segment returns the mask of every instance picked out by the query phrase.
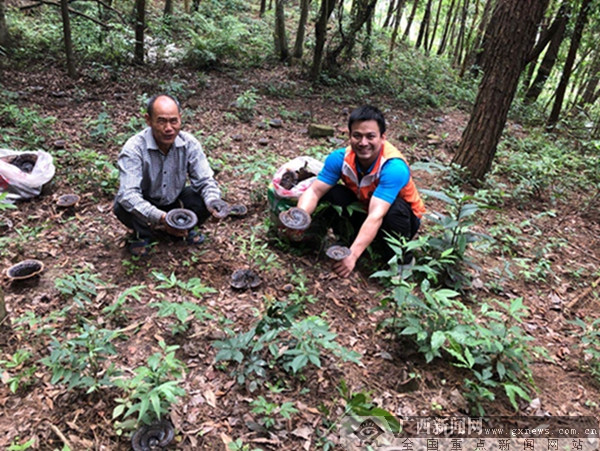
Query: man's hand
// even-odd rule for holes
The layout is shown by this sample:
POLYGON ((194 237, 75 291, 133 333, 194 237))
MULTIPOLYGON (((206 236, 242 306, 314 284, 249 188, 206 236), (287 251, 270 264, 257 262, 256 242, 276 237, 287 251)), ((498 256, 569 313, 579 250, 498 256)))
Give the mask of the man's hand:
POLYGON ((215 199, 208 204, 207 207, 212 216, 218 219, 222 219, 226 217, 229 213, 230 208, 228 203, 221 199, 215 199))
POLYGON ((188 233, 188 230, 182 229, 184 230, 174 228, 168 225, 166 221, 166 217, 167 215, 165 212, 161 218, 160 222, 159 223, 159 227, 165 230, 165 232, 169 234, 170 235, 178 237, 187 237, 188 233))
POLYGON ((333 268, 336 274, 341 277, 345 278, 349 276, 352 272, 356 264, 357 258, 354 254, 350 254, 350 255, 342 260, 338 261, 333 264, 333 268))

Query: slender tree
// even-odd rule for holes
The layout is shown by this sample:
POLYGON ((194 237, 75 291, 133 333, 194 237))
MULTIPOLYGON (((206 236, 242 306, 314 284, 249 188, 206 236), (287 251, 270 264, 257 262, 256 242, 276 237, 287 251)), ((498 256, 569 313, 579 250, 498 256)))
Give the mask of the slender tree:
POLYGON ((402 37, 403 40, 406 40, 409 36, 411 27, 415 17, 419 0, 413 0, 413 7, 408 18, 407 24, 404 33, 402 37))
POLYGON ((68 0, 61 0, 60 4, 61 6, 61 12, 63 27, 63 33, 65 48, 66 60, 67 66, 67 70, 69 77, 74 78, 76 77, 76 73, 74 61, 73 52, 71 33, 69 11, 68 4, 68 0))
POLYGON ((346 32, 342 32, 338 44, 332 49, 327 51, 325 62, 327 69, 334 72, 337 71, 340 65, 338 59, 343 52, 345 52, 345 60, 349 60, 352 55, 352 51, 356 42, 356 37, 363 27, 371 18, 378 0, 356 0, 353 4, 352 19, 349 28, 346 32))
POLYGON ((171 18, 173 14, 173 0, 165 0, 165 4, 163 12, 163 17, 167 19, 171 18))
POLYGON ((457 0, 451 0, 450 6, 446 15, 446 20, 443 32, 441 41, 437 53, 438 56, 443 54, 447 45, 448 36, 450 27, 452 20, 454 10, 455 2, 457 0))
POLYGON ((284 4, 285 0, 276 0, 275 7, 275 36, 276 50, 281 61, 287 60, 289 56, 289 52, 285 24, 285 15, 284 4))
POLYGON ((310 4, 310 0, 301 0, 300 8, 301 6, 300 17, 296 37, 294 48, 293 56, 296 58, 302 58, 303 52, 305 31, 309 10, 310 4))
POLYGON ((397 39, 398 33, 404 6, 404 0, 400 0, 397 5, 395 13, 394 25, 392 35, 390 41, 389 58, 392 62, 394 53, 395 46, 397 39))
POLYGON ((144 64, 144 40, 145 18, 145 0, 136 0, 136 12, 135 35, 135 43, 134 58, 134 62, 141 65, 144 64))
POLYGON ((264 14, 266 10, 266 0, 261 0, 260 3, 259 17, 263 17, 264 14))
POLYGON ((600 53, 595 51, 593 61, 592 61, 589 72, 590 75, 585 82, 582 96, 581 97, 578 102, 578 106, 583 109, 588 105, 595 103, 598 98, 600 91, 598 87, 600 83, 600 53))
POLYGON ((543 89, 544 85, 550 74, 554 66, 559 54, 560 47, 563 41, 567 24, 570 14, 570 5, 568 1, 562 3, 553 24, 548 29, 545 37, 550 37, 549 46, 539 67, 535 78, 527 90, 524 97, 525 103, 532 103, 536 101, 543 89))
POLYGON ((420 26, 416 43, 414 48, 420 48, 424 40, 425 42, 425 49, 427 46, 427 31, 429 27, 431 12, 432 0, 427 0, 424 15, 420 26))
POLYGON ((319 76, 320 76, 327 31, 327 24, 332 13, 336 5, 336 0, 321 0, 321 3, 318 18, 315 24, 315 46, 313 56, 313 61, 311 69, 311 79, 314 81, 318 80, 319 76))
MULTIPOLYGON (((388 7, 386 16, 385 20, 383 24, 383 28, 387 28, 387 27, 392 25, 392 21, 394 14, 396 2, 396 0, 390 0, 388 7)), ((400 1, 402 0, 397 0, 400 1)))
POLYGON ((582 0, 582 2, 575 26, 566 60, 563 69, 562 76, 556 91, 553 107, 547 122, 548 128, 552 128, 558 121, 566 91, 572 71, 578 49, 580 44, 583 31, 587 22, 590 6, 593 0, 582 0))
POLYGON ((442 7, 444 2, 441 0, 439 0, 435 18, 434 24, 431 35, 431 39, 430 39, 428 44, 426 47, 426 55, 427 53, 428 55, 431 50, 434 41, 437 34, 438 27, 441 14, 442 7))
POLYGON ((6 23, 5 16, 5 0, 0 0, 0 47, 9 47, 9 35, 6 23))
POLYGON ((549 0, 499 0, 496 6, 486 33, 487 48, 482 63, 483 75, 471 116, 453 160, 457 164, 468 169, 473 180, 481 180, 491 167, 499 140, 506 121, 507 115, 518 85, 519 77, 524 67, 527 56, 532 48, 537 30, 549 0))

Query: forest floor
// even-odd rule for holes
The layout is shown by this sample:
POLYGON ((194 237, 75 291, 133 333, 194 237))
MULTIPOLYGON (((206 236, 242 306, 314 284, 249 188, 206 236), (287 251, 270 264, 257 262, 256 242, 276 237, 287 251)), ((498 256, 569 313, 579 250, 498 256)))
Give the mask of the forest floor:
MULTIPOLYGON (((331 273, 327 259, 316 251, 299 255, 272 244, 262 226, 270 214, 265 192, 271 177, 280 164, 308 152, 324 155, 344 142, 348 110, 367 100, 386 110, 389 140, 400 147, 411 162, 433 160, 449 163, 469 114, 457 109, 410 111, 391 99, 362 99, 337 88, 314 88, 291 69, 207 73, 165 68, 125 70, 115 75, 101 69, 74 82, 48 65, 39 71, 0 68, 3 90, 18 93, 12 103, 57 119, 38 133, 44 137, 44 147, 56 156, 57 170, 50 188, 44 195, 0 213, 13 224, 3 228, 0 267, 4 270, 23 259, 42 260, 45 270, 35 279, 12 282, 5 276, 2 284, 9 316, 0 330, 2 360, 23 348, 32 351, 31 363, 49 354, 49 338, 35 333, 42 323, 16 327, 15 320, 31 310, 40 321, 70 302, 55 286, 55 281, 86 270, 105 283, 78 314, 91 319, 99 327, 125 329, 124 338, 115 342, 119 353, 109 360, 130 373, 158 349, 160 339, 179 346, 176 356, 188 366, 183 385, 187 394, 172 408, 170 417, 177 430, 174 449, 226 449, 225 442, 239 439, 255 448, 288 450, 317 449, 328 439, 336 443, 335 428, 325 428, 343 413, 344 403, 338 387, 343 379, 352 393, 369 393, 375 403, 398 416, 448 416, 469 414, 463 395, 465 372, 438 358, 427 364, 417 350, 377 329, 377 324, 391 312, 373 312, 380 302, 384 286, 369 277, 374 269, 365 263, 345 281, 331 273), (202 228, 208 239, 196 249, 179 243, 160 242, 146 259, 132 259, 125 246, 128 232, 111 213, 115 186, 99 187, 109 169, 93 157, 93 151, 114 163, 125 139, 140 128, 140 97, 171 88, 181 90, 186 131, 194 133, 203 143, 210 162, 222 168, 217 177, 227 201, 249 206, 247 217, 207 222, 202 228), (222 323, 236 331, 247 331, 274 300, 290 301, 292 293, 304 298, 304 314, 325 318, 340 344, 361 354, 361 364, 338 361, 328 354, 322 356, 322 367, 307 366, 299 378, 287 375, 277 368, 268 371, 268 383, 251 392, 246 385, 238 385, 228 369, 215 362, 214 339, 223 338, 222 323), (198 300, 217 320, 192 321, 188 331, 172 336, 173 318, 161 318, 149 304, 163 300, 180 301, 186 296, 182 290, 161 288, 156 273, 182 281, 199 278, 203 285, 215 289, 198 300), (274 425, 264 428, 264 414, 251 412, 259 395, 279 406, 290 401, 297 410, 288 420, 273 413, 274 425), (251 266, 259 271, 263 284, 256 290, 239 292, 230 287, 230 277, 235 269, 251 266), (129 287, 143 285, 139 299, 128 298, 125 317, 118 322, 101 311, 129 287), (235 119, 232 102, 253 87, 259 98, 249 122, 235 119), (335 140, 309 138, 306 130, 310 121, 335 127, 335 140), (73 192, 82 196, 74 210, 59 210, 56 205, 57 196, 73 192), (280 129, 269 126, 269 120, 283 119, 280 129)), ((599 383, 581 368, 578 328, 569 322, 576 317, 597 317, 598 289, 591 289, 600 260, 600 223, 582 215, 577 207, 582 194, 575 192, 560 205, 550 205, 544 198, 522 205, 510 202, 501 209, 478 212, 476 230, 482 232, 501 222, 523 235, 516 254, 524 259, 533 258, 545 242, 565 242, 544 256, 551 265, 546 280, 527 281, 525 277, 499 279, 492 270, 505 264, 502 253, 469 253, 481 268, 469 293, 473 299, 522 297, 529 311, 521 326, 550 356, 536 359, 531 368, 538 389, 531 402, 520 402, 520 415, 600 415, 599 383), (499 294, 493 294, 491 286, 503 285, 499 294)), ((0 386, 0 450, 35 437, 37 449, 61 449, 66 440, 73 449, 113 450, 130 448, 128 432, 118 436, 111 416, 120 392, 114 387, 89 394, 50 383, 51 373, 39 362, 32 379, 12 394, 7 385, 0 386)), ((504 395, 485 405, 487 415, 517 415, 504 395)), ((444 182, 442 177, 415 170, 418 187, 440 190, 444 182)), ((67 316, 52 323, 54 336, 72 336, 73 318, 67 316)), ((429 198, 428 209, 443 211, 445 205, 429 198)), ((509 123, 507 133, 520 130, 509 123)))

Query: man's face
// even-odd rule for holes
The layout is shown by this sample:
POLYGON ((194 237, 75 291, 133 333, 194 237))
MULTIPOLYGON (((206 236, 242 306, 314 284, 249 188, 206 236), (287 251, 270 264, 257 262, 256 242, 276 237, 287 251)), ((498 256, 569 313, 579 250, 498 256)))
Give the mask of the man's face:
POLYGON ((381 134, 379 128, 378 123, 374 120, 366 120, 368 121, 356 122, 353 123, 350 131, 350 146, 355 153, 358 161, 365 170, 376 160, 379 152, 385 139, 385 134, 381 134))
POLYGON ((168 97, 162 96, 155 100, 152 111, 152 115, 145 114, 146 124, 151 127, 155 140, 160 150, 167 152, 173 144, 181 128, 181 117, 176 103, 168 97))

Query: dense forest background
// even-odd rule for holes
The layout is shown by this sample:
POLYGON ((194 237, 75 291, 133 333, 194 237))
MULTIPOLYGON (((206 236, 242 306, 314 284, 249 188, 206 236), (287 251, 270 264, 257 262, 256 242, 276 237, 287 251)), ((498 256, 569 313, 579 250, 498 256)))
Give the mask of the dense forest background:
POLYGON ((599 417, 600 319, 597 313, 600 252, 600 107, 599 4, 597 0, 206 0, 151 2, 144 0, 0 0, 0 147, 23 151, 44 150, 52 154, 58 172, 39 198, 12 204, 0 193, 0 266, 6 268, 29 257, 42 261, 45 269, 33 279, 13 280, 4 273, 0 291, 0 409, 0 446, 4 449, 129 449, 131 433, 162 418, 175 425, 174 447, 182 449, 343 449, 342 418, 375 417, 393 427, 408 416, 581 415, 599 417), (389 122, 388 138, 407 156, 429 211, 418 237, 410 245, 418 259, 410 280, 397 278, 397 261, 380 262, 370 254, 351 278, 342 281, 330 273, 323 242, 314 249, 290 244, 279 238, 270 181, 279 165, 301 154, 321 159, 345 142, 347 111, 366 102, 381 107, 389 122), (247 217, 206 224, 207 244, 197 249, 161 242, 147 259, 132 258, 124 248, 127 233, 111 214, 111 205, 118 186, 117 154, 126 139, 143 127, 144 101, 157 92, 167 92, 182 101, 185 127, 200 138, 228 202, 248 205, 247 217), (228 285, 232 271, 248 267, 261 274, 261 288, 240 292, 228 285), (76 192, 82 200, 70 210, 56 206, 57 197, 76 192), (315 124, 327 132, 321 137, 311 134, 315 124))

